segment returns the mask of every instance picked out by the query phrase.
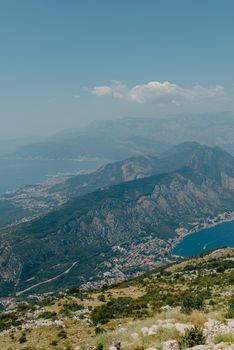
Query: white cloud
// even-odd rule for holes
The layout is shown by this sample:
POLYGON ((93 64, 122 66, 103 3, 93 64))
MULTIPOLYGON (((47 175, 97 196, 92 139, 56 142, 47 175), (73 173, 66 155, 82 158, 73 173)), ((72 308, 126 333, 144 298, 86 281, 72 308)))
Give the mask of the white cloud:
POLYGON ((92 91, 91 90, 92 94, 93 94, 97 96, 99 96, 110 95, 112 92, 112 88, 108 86, 96 86, 98 87, 94 87, 92 91))
POLYGON ((162 82, 156 81, 151 81, 145 84, 137 85, 131 87, 125 82, 114 81, 110 86, 97 86, 92 89, 91 93, 97 96, 103 96, 110 95, 115 98, 132 102, 141 103, 145 103, 153 101, 156 101, 175 104, 179 106, 183 102, 189 101, 190 102, 196 102, 203 99, 211 98, 223 95, 224 91, 224 87, 219 85, 211 87, 205 87, 198 84, 195 85, 190 88, 185 88, 176 84, 166 81, 162 82))

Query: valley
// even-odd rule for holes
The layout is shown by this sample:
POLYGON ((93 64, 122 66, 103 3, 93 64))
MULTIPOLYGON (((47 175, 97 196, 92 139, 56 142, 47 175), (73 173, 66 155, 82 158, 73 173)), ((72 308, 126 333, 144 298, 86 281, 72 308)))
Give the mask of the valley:
POLYGON ((0 1, 1 50, 0 61, 0 350, 234 350, 234 84, 233 65, 234 1, 230 0, 147 0, 99 0, 59 0, 24 1, 0 1))
POLYGON ((55 183, 47 183, 23 189, 4 197, 5 201, 24 210, 29 214, 3 228, 0 233, 1 246, 1 256, 0 273, 1 277, 0 292, 2 296, 9 296, 24 290, 31 291, 31 287, 36 285, 32 292, 44 293, 49 290, 59 290, 76 286, 87 290, 101 287, 106 284, 115 284, 141 274, 167 262, 173 262, 177 257, 172 254, 172 249, 187 235, 216 224, 233 218, 233 193, 234 161, 231 155, 217 147, 213 148, 195 143, 184 143, 169 150, 159 157, 142 156, 108 164, 91 173, 69 177, 55 183), (54 278, 68 269, 76 260, 77 262, 72 271, 62 278, 54 278), (42 283, 49 280, 51 283, 42 283))

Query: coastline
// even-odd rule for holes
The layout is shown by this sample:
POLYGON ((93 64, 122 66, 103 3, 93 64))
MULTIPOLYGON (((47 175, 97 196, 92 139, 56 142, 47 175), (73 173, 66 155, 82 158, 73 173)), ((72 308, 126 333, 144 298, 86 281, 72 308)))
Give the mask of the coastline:
POLYGON ((234 220, 234 211, 230 212, 226 212, 218 214, 217 216, 212 219, 211 218, 207 218, 207 219, 200 223, 196 223, 196 225, 189 230, 183 227, 176 229, 177 232, 176 232, 178 236, 176 238, 172 239, 168 242, 169 247, 168 248, 168 252, 171 256, 182 257, 177 255, 172 254, 172 252, 178 244, 182 242, 186 237, 198 232, 217 226, 226 222, 230 222, 234 220))

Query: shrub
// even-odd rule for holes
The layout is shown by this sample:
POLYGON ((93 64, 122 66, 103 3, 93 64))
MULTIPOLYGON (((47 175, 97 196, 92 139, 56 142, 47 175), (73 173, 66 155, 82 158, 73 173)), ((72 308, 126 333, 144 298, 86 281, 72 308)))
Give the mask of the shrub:
POLYGON ((55 346, 59 345, 58 344, 58 341, 57 340, 53 340, 50 344, 50 345, 55 346))
POLYGON ((214 343, 217 344, 222 342, 226 343, 230 343, 233 344, 234 342, 234 335, 230 333, 226 334, 219 334, 214 337, 214 343))
POLYGON ((234 318, 234 297, 229 303, 228 311, 226 316, 228 317, 226 318, 234 318))
POLYGON ((62 310, 61 308, 61 313, 62 315, 67 317, 71 316, 72 313, 78 311, 83 310, 85 308, 84 305, 75 303, 67 303, 69 304, 64 304, 62 310))
POLYGON ((103 350, 104 348, 103 344, 99 343, 98 342, 98 346, 97 344, 96 350, 103 350))
POLYGON ((15 313, 1 313, 0 316, 0 332, 10 329, 12 326, 14 327, 18 326, 23 322, 19 320, 17 314, 15 313))
POLYGON ((68 338, 67 337, 67 332, 65 330, 61 330, 58 334, 58 337, 64 339, 68 338))
POLYGON ((101 334, 105 331, 104 330, 102 327, 98 326, 96 326, 95 329, 95 333, 96 335, 101 334))
POLYGON ((195 297, 189 296, 187 296, 182 299, 181 310, 182 312, 187 314, 191 313, 192 309, 193 311, 194 309, 199 310, 203 309, 204 305, 203 298, 199 296, 195 297))
POLYGON ((52 297, 48 297, 46 298, 39 303, 39 306, 42 307, 43 307, 51 305, 55 304, 54 303, 54 299, 56 298, 52 297))
POLYGON ((105 295, 103 294, 99 294, 101 295, 98 295, 97 299, 102 302, 106 302, 105 295))
POLYGON ((91 317, 94 324, 94 325, 103 324, 107 323, 110 319, 113 319, 123 317, 128 317, 134 315, 138 316, 139 318, 139 313, 141 314, 142 313, 142 309, 147 307, 147 303, 143 301, 135 300, 130 297, 122 297, 117 299, 113 299, 107 303, 103 305, 96 307, 92 312, 91 317))
POLYGON ((27 339, 25 335, 22 335, 19 339, 19 343, 21 344, 27 341, 27 339))
POLYGON ((55 320, 57 317, 57 313, 55 312, 45 311, 43 312, 38 315, 38 318, 49 319, 55 320))
POLYGON ((67 291, 67 295, 72 295, 78 297, 82 302, 84 298, 84 295, 82 291, 78 288, 72 288, 67 291))
POLYGON ((193 347, 193 346, 205 344, 205 342, 206 338, 204 337, 203 332, 201 328, 194 326, 196 327, 186 330, 185 334, 181 337, 179 341, 179 345, 180 349, 184 349, 188 347, 193 347))

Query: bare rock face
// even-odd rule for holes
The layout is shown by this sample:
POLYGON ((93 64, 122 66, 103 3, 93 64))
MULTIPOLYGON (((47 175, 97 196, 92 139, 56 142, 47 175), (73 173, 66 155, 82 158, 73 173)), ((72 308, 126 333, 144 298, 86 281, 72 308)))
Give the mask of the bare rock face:
POLYGON ((5 241, 0 248, 0 274, 1 280, 5 281, 5 282, 17 284, 17 280, 19 277, 21 272, 22 266, 19 257, 16 256, 14 252, 10 243, 10 242, 5 241))
POLYGON ((121 344, 120 342, 116 341, 115 340, 109 349, 110 350, 121 350, 122 349, 121 344))
POLYGON ((179 350, 179 346, 177 341, 175 340, 170 340, 163 343, 163 350, 179 350))
MULTIPOLYGON (((220 334, 234 334, 234 320, 231 319, 226 321, 225 324, 217 320, 212 319, 208 319, 208 320, 204 325, 204 330, 203 332, 206 337, 208 342, 212 342, 212 339, 215 335, 220 334)), ((222 349, 222 347, 219 348, 222 349)))

